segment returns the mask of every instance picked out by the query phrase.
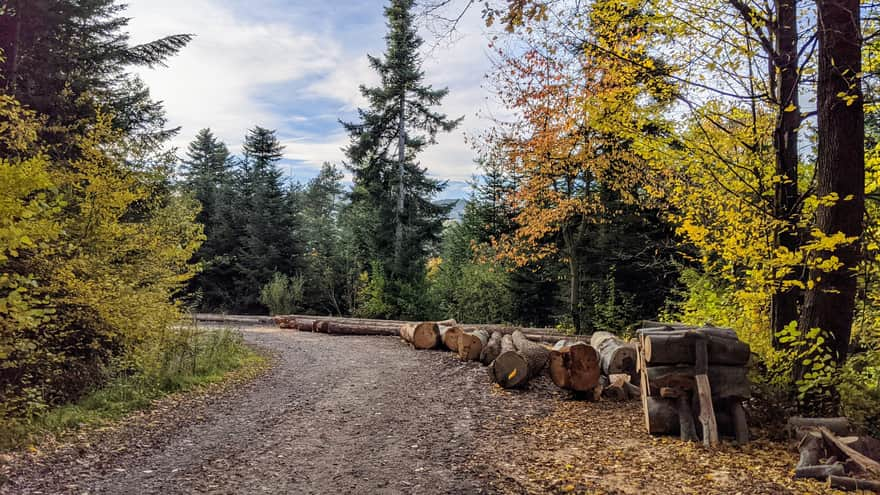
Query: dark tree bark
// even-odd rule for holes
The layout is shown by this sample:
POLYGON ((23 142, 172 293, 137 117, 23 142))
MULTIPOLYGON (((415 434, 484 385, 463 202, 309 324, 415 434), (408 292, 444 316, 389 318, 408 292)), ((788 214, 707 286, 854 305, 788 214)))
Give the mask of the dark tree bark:
MULTIPOLYGON (((779 72, 777 86, 777 121, 774 133, 774 145, 776 149, 776 173, 785 179, 775 184, 774 199, 774 217, 783 223, 775 240, 776 244, 793 252, 797 250, 800 242, 798 234, 797 215, 799 202, 798 193, 798 129, 802 121, 798 98, 800 77, 799 72, 797 20, 797 0, 776 0, 776 53, 772 59, 779 72)), ((780 347, 777 333, 790 323, 798 319, 797 309, 802 293, 794 287, 779 287, 771 300, 771 317, 772 341, 775 347, 780 347)), ((781 282, 797 278, 797 273, 793 272, 784 277, 781 282)))
MULTIPOLYGON (((864 116, 860 75, 861 61, 860 5, 858 0, 817 0, 818 14, 818 83, 817 91, 818 135, 816 174, 816 195, 821 198, 836 193, 839 199, 832 205, 820 205, 816 213, 815 226, 824 236, 842 233, 848 237, 859 238, 863 232, 865 170, 864 161, 864 116)), ((814 327, 827 332, 825 349, 839 365, 845 361, 851 334, 856 292, 856 275, 854 270, 861 259, 858 242, 836 246, 833 250, 814 254, 825 259, 836 256, 841 266, 835 271, 810 270, 809 278, 816 285, 806 292, 799 325, 802 335, 814 327)), ((802 379, 806 370, 804 366, 795 369, 795 379, 802 379)))

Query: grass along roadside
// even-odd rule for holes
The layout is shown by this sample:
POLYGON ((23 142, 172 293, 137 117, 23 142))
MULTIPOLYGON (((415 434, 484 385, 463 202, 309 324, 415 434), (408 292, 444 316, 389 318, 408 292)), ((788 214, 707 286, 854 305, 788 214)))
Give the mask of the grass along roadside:
POLYGON ((111 371, 103 385, 84 396, 77 402, 52 408, 29 418, 0 419, 0 451, 20 449, 37 444, 48 437, 60 437, 77 430, 109 424, 132 412, 149 408, 156 400, 174 393, 189 391, 228 380, 253 376, 267 366, 267 358, 245 343, 242 335, 238 330, 229 328, 202 329, 192 326, 185 326, 168 332, 156 346, 140 357, 136 371, 111 371))

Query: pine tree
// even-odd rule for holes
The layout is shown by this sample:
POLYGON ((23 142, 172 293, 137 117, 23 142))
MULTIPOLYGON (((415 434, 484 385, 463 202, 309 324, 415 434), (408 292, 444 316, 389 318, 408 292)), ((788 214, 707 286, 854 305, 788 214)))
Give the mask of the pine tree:
POLYGON ((343 193, 342 174, 336 167, 329 163, 324 163, 318 176, 310 180, 302 194, 303 202, 303 228, 306 251, 306 268, 305 305, 309 308, 321 313, 343 314, 347 307, 344 299, 346 277, 345 272, 346 260, 342 257, 341 234, 339 225, 340 201, 343 193))
POLYGON ((206 239, 191 261, 202 263, 202 269, 190 282, 187 293, 199 293, 201 309, 210 310, 228 310, 234 302, 229 295, 229 278, 234 273, 229 254, 236 249, 241 232, 235 227, 239 219, 230 205, 235 203, 236 196, 233 181, 232 161, 226 145, 216 139, 209 129, 202 129, 189 145, 182 167, 182 187, 199 201, 202 208, 196 220, 203 225, 206 239))
POLYGON ((220 192, 225 184, 231 180, 231 171, 230 154, 225 144, 217 140, 210 130, 206 128, 201 130, 188 146, 186 158, 183 162, 182 172, 184 185, 202 205, 202 210, 197 218, 205 227, 206 235, 210 235, 210 231, 216 211, 220 192))
POLYGON ((276 165, 283 155, 283 148, 273 131, 258 126, 248 132, 243 147, 245 154, 239 174, 240 185, 236 207, 243 230, 236 256, 236 267, 240 274, 235 281, 238 307, 245 311, 256 311, 262 309, 258 299, 262 287, 271 280, 274 273, 293 275, 301 271, 303 251, 300 236, 300 220, 295 201, 291 201, 293 193, 285 188, 282 171, 276 165))
POLYGON ((173 35, 140 45, 131 45, 125 29, 130 20, 122 15, 125 5, 116 0, 11 0, 0 5, 0 50, 4 55, 0 68, 0 91, 13 96, 23 104, 50 118, 42 136, 52 145, 71 141, 69 134, 82 130, 84 122, 94 118, 96 104, 112 114, 114 127, 129 134, 152 140, 162 140, 175 130, 165 130, 166 121, 161 104, 152 100, 145 85, 127 69, 139 66, 152 67, 161 65, 190 41, 191 35, 173 35))
POLYGON ((418 51, 422 43, 413 23, 413 0, 392 0, 385 12, 388 28, 384 58, 369 56, 370 65, 381 77, 381 85, 371 88, 361 86, 360 91, 369 102, 368 109, 359 109, 360 123, 342 123, 351 136, 351 143, 346 150, 355 183, 351 201, 365 203, 378 213, 379 228, 371 233, 372 243, 386 270, 395 278, 412 279, 422 272, 427 246, 436 243, 441 232, 444 209, 431 203, 431 198, 446 185, 426 177, 426 170, 416 162, 416 155, 428 145, 434 143, 438 131, 449 132, 457 126, 462 119, 450 120, 446 115, 429 110, 448 93, 448 89, 435 89, 423 82, 424 76, 418 51))

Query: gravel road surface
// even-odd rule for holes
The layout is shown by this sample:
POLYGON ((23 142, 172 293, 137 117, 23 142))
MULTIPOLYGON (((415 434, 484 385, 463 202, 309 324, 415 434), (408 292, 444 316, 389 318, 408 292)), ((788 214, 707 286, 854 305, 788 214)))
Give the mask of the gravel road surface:
POLYGON ((494 493, 491 468, 483 472, 472 457, 477 443, 518 428, 522 421, 547 413, 552 406, 545 393, 500 393, 491 386, 484 368, 476 363, 461 363, 449 352, 414 351, 394 337, 334 336, 255 327, 242 329, 248 341, 271 352, 275 357, 272 370, 250 382, 221 392, 181 398, 132 419, 126 425, 84 436, 51 452, 14 459, 0 470, 0 494, 74 493, 133 494, 208 493, 258 493, 447 494, 494 493))

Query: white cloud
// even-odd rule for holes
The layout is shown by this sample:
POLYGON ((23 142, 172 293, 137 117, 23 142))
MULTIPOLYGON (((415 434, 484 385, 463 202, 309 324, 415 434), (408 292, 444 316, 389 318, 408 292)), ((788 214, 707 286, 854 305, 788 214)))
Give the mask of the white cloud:
MULTIPOLYGON (((275 16, 258 0, 245 5, 255 13, 260 8, 264 19, 249 17, 248 12, 234 11, 232 2, 220 0, 130 0, 128 12, 133 42, 142 42, 175 33, 193 33, 198 36, 177 56, 171 59, 167 68, 139 71, 156 98, 164 101, 171 125, 184 128, 175 145, 183 147, 201 127, 210 127, 236 151, 246 130, 255 124, 283 130, 279 134, 287 148, 285 157, 317 168, 325 161, 340 162, 344 157, 341 148, 348 140, 341 126, 323 131, 313 126, 333 126, 336 119, 349 117, 354 109, 365 104, 358 90, 359 84, 376 85, 377 77, 368 66, 367 52, 379 56, 385 35, 380 4, 376 3, 375 18, 345 21, 346 15, 335 16, 336 2, 312 3, 289 1, 289 7, 275 16), (346 26, 343 22, 354 22, 356 26, 346 26)), ((466 116, 462 126, 451 134, 438 136, 438 144, 425 151, 419 158, 433 176, 456 180, 468 179, 474 172, 474 153, 463 137, 477 134, 490 124, 478 115, 498 112, 480 85, 489 66, 479 9, 473 9, 460 23, 460 38, 450 46, 437 48, 427 56, 424 66, 428 83, 451 89, 440 110, 453 118, 466 116)), ((370 9, 360 4, 351 4, 347 15, 354 9, 370 9)), ((431 44, 429 32, 423 35, 431 44)))
POLYGON ((260 100, 258 90, 261 85, 294 81, 333 69, 331 55, 337 47, 313 33, 297 31, 291 26, 279 23, 247 22, 217 1, 205 0, 131 0, 127 14, 133 17, 130 26, 134 42, 144 42, 170 34, 193 33, 196 37, 181 53, 169 60, 166 68, 142 69, 140 73, 157 99, 163 100, 171 123, 184 127, 181 139, 185 141, 201 128, 210 126, 222 138, 231 143, 238 143, 247 128, 255 124, 271 127, 276 126, 286 117, 270 105, 260 100))

